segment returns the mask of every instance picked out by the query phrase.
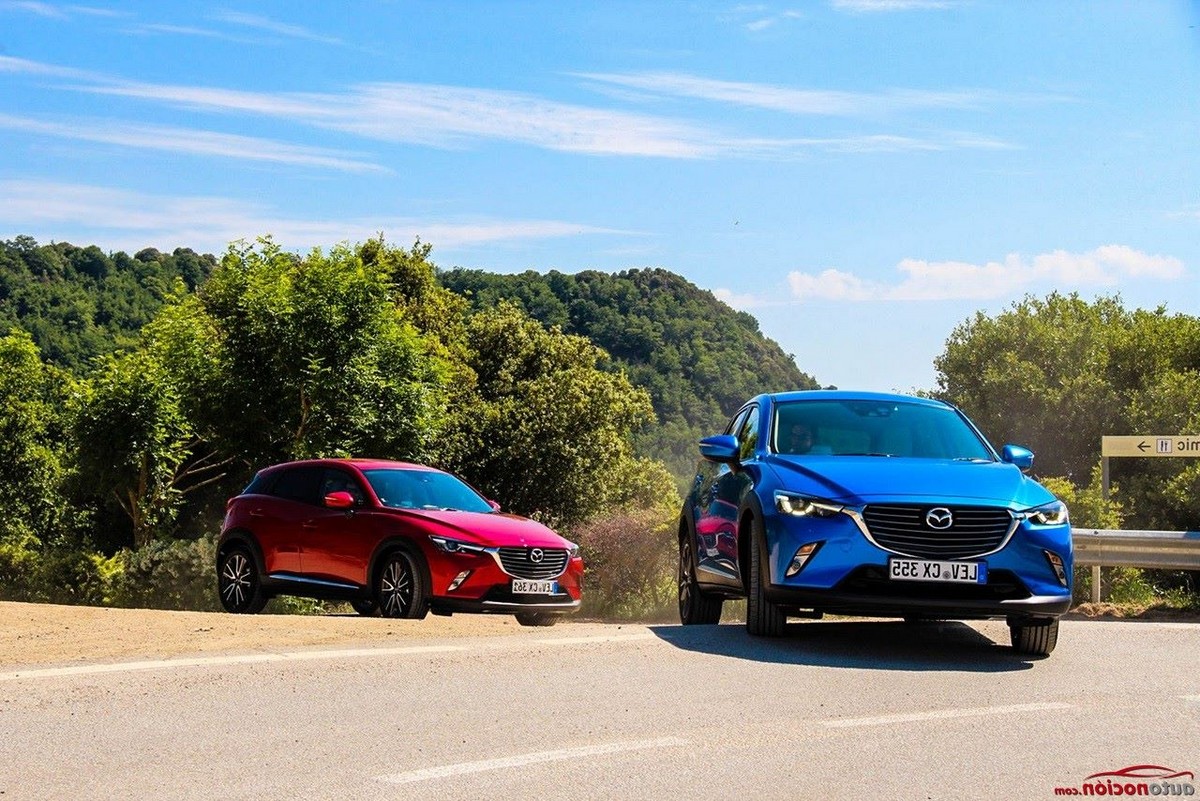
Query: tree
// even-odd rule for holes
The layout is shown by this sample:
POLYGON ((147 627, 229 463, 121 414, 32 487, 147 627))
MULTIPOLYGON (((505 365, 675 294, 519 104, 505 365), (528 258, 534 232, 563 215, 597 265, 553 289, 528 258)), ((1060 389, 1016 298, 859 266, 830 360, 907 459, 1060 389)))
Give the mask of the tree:
POLYGON ((86 390, 78 401, 74 418, 74 450, 81 481, 98 495, 115 501, 130 521, 133 548, 142 548, 173 525, 184 495, 221 478, 228 459, 220 459, 213 450, 201 451, 204 447, 183 411, 179 391, 152 352, 144 349, 127 355, 107 357, 99 363, 86 390))
POLYGON ((654 418, 649 398, 643 390, 635 389, 624 376, 599 369, 605 354, 586 339, 544 327, 510 303, 502 302, 496 309, 479 312, 468 323, 467 333, 471 348, 470 366, 478 377, 476 392, 454 412, 449 453, 450 465, 485 493, 519 514, 534 515, 568 527, 625 498, 637 496, 646 482, 662 484, 663 469, 635 463, 630 432, 654 418), (641 468, 644 481, 630 479, 641 468))
POLYGON ((435 355, 396 302, 389 272, 378 259, 369 262, 345 245, 300 257, 283 251, 268 238, 254 246, 238 243, 229 249, 218 268, 196 296, 178 296, 148 329, 150 346, 181 388, 183 409, 200 435, 230 456, 239 456, 251 464, 329 455, 371 455, 421 459, 428 454, 443 420, 446 365, 435 355))
POLYGON ((77 385, 65 372, 43 363, 30 335, 22 331, 13 331, 0 339, 0 542, 24 542, 36 548, 61 531, 66 514, 61 488, 64 476, 64 423, 61 412, 77 385))
POLYGON ((697 440, 723 429, 729 417, 747 399, 761 392, 818 388, 818 383, 798 369, 792 357, 761 333, 753 316, 733 309, 681 277, 663 269, 632 270, 614 274, 588 270, 572 275, 557 272, 504 275, 461 269, 440 273, 441 283, 468 299, 476 311, 492 308, 498 301, 507 299, 549 327, 559 326, 564 333, 587 337, 609 355, 599 364, 607 371, 626 374, 631 383, 649 392, 657 419, 634 435, 638 453, 665 462, 682 488, 691 482, 698 457, 697 440))
MULTIPOLYGON (((1200 432, 1200 319, 1160 309, 1128 311, 1117 297, 1099 298, 1090 303, 1074 295, 1051 294, 1044 299, 1029 297, 993 318, 980 313, 954 330, 936 361, 939 385, 937 395, 962 407, 995 443, 1013 442, 1028 445, 1037 452, 1036 468, 1041 475, 1065 476, 1082 492, 1093 483, 1103 435, 1200 432)), ((1165 459, 1150 460, 1114 459, 1112 469, 1122 488, 1122 508, 1127 526, 1151 528, 1194 528, 1200 517, 1200 465, 1165 459)))

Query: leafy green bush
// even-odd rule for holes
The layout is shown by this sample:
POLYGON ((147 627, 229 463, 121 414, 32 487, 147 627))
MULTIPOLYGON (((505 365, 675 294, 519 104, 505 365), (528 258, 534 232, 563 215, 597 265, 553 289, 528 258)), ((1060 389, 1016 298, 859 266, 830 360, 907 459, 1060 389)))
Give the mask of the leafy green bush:
POLYGON ((209 536, 194 540, 156 541, 139 549, 121 551, 113 558, 121 568, 113 572, 105 602, 115 606, 180 610, 215 611, 220 609, 215 576, 216 547, 215 538, 209 536))
POLYGON ((652 510, 622 511, 618 510, 595 518, 573 530, 572 535, 579 542, 586 566, 583 615, 620 619, 667 619, 674 614, 676 595, 674 570, 676 557, 675 520, 652 510))

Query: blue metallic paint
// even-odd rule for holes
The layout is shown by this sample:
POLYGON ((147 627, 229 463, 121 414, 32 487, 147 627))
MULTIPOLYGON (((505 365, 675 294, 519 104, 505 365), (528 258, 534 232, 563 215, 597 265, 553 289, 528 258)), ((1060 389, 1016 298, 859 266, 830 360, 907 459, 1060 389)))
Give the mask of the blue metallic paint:
MULTIPOLYGON (((1069 583, 1073 564, 1069 523, 1042 526, 1030 519, 1019 519, 1022 513, 1056 500, 1050 492, 1022 472, 1033 461, 1031 451, 1009 445, 998 455, 974 425, 955 410, 993 456, 993 461, 870 456, 792 455, 771 452, 771 430, 762 424, 757 445, 748 457, 727 465, 702 459, 684 513, 685 528, 694 537, 699 585, 704 592, 731 598, 747 592, 747 514, 759 515, 764 523, 767 561, 766 596, 791 610, 808 609, 903 615, 936 611, 939 617, 1049 618, 1067 610, 1072 590, 1058 581, 1043 552, 1049 550, 1062 557, 1069 583), (993 507, 1008 510, 1018 518, 1010 536, 997 551, 967 561, 985 561, 989 571, 1011 571, 1029 590, 1029 599, 960 603, 899 596, 873 596, 869 601, 837 591, 837 585, 865 564, 885 568, 892 553, 876 545, 856 523, 853 514, 837 513, 826 517, 786 515, 775 510, 774 491, 787 490, 856 510, 872 503, 993 507), (784 574, 797 548, 812 541, 824 544, 795 577, 784 574)), ((884 394, 817 391, 758 396, 746 405, 756 405, 763 421, 773 421, 776 403, 810 400, 857 400, 950 406, 931 400, 884 394)), ((733 436, 709 437, 700 450, 711 458, 731 454, 733 436)))

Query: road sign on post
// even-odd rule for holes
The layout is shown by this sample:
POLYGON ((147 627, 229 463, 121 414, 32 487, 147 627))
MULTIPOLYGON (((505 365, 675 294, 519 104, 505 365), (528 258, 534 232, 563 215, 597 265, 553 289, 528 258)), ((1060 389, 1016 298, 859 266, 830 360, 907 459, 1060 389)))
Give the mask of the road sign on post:
MULTIPOLYGON (((1109 457, 1189 458, 1200 458, 1200 436, 1180 434, 1148 434, 1128 436, 1102 436, 1102 490, 1105 501, 1110 495, 1109 457)), ((1093 581, 1092 594, 1093 602, 1100 602, 1100 565, 1092 568, 1093 581)))
POLYGON ((1171 457, 1200 458, 1200 436, 1175 434, 1165 435, 1150 435, 1132 436, 1102 436, 1102 457, 1171 457))

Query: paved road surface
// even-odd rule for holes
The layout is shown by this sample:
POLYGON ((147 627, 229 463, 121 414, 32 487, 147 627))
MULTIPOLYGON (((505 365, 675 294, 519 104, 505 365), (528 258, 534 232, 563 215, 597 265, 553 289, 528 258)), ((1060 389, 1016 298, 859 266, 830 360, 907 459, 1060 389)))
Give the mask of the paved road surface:
POLYGON ((1057 787, 1077 788, 1092 774, 1146 764, 1200 773, 1200 624, 1067 621, 1054 656, 1034 661, 1011 653, 1003 623, 905 625, 898 622, 794 622, 783 640, 752 640, 741 626, 696 627, 565 624, 552 629, 515 631, 510 637, 462 637, 362 649, 282 651, 0 673, 0 799, 334 798, 339 799, 727 799, 731 798, 1050 799, 1057 787))

